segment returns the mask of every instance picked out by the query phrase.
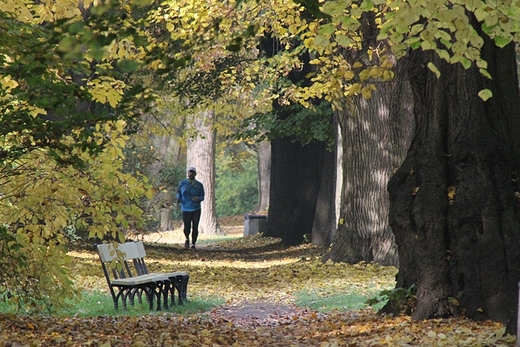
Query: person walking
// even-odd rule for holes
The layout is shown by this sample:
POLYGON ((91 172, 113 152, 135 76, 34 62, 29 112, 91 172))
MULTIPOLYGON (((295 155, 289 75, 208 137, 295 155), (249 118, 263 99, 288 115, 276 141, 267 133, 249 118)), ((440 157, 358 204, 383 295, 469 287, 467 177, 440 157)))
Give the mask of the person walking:
POLYGON ((191 231, 192 242, 191 249, 195 249, 195 245, 198 237, 198 227, 201 215, 201 203, 204 199, 205 195, 203 184, 195 179, 197 172, 195 167, 189 167, 187 171, 187 178, 181 181, 178 186, 176 198, 178 203, 181 205, 182 216, 184 227, 184 233, 186 238, 185 245, 186 250, 190 248, 190 233, 191 231))

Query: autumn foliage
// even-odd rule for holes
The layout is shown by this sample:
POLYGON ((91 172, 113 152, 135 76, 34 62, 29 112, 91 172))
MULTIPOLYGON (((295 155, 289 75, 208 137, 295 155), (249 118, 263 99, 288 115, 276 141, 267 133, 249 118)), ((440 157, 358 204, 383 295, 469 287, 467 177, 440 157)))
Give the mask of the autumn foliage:
MULTIPOLYGON (((306 245, 286 248, 277 239, 253 236, 234 240, 202 245, 197 252, 182 250, 180 244, 147 245, 148 255, 151 272, 178 268, 190 272, 189 300, 194 301, 207 297, 221 297, 226 303, 209 311, 186 315, 169 312, 155 312, 137 317, 123 315, 113 316, 83 317, 79 316, 55 317, 1 315, 0 321, 3 331, 0 337, 0 346, 212 346, 319 346, 323 347, 342 346, 514 346, 514 337, 503 334, 506 330, 500 324, 488 322, 474 322, 461 318, 412 322, 409 316, 392 317, 379 315, 371 308, 351 309, 340 307, 330 311, 296 306, 297 297, 303 292, 321 299, 340 294, 347 296, 354 292, 369 295, 382 289, 392 288, 396 269, 372 264, 349 265, 329 262, 321 264, 320 255, 327 249, 306 245)), ((76 275, 75 285, 89 291, 102 291, 109 296, 96 253, 90 250, 77 249, 68 253, 73 259, 73 270, 76 275)))

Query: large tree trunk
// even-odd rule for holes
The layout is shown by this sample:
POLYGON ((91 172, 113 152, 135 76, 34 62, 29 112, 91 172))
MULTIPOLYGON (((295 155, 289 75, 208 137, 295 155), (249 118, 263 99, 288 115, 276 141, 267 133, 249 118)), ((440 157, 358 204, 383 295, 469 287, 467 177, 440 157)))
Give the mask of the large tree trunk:
MULTIPOLYGON (((267 236, 280 237, 286 245, 292 245, 300 243, 307 239, 311 241, 322 172, 323 168, 323 160, 327 150, 325 142, 313 142, 303 146, 290 137, 282 137, 271 140, 271 167, 270 192, 267 231, 263 234, 267 236)), ((309 83, 308 74, 314 69, 310 63, 311 56, 307 51, 299 57, 302 64, 301 68, 292 70, 287 76, 292 83, 304 85, 309 83)), ((277 53, 276 49, 280 48, 279 42, 270 37, 266 37, 262 44, 262 49, 269 57, 277 53)), ((273 101, 273 107, 281 121, 289 116, 288 112, 292 112, 291 108, 282 106, 278 101, 273 101)), ((330 203, 330 199, 324 199, 323 203, 330 203)), ((327 168, 335 174, 335 168, 327 168)))
MULTIPOLYGON (((392 82, 378 84, 370 99, 366 100, 360 95, 353 98, 343 112, 339 112, 339 121, 341 126, 343 143, 343 179, 338 228, 330 252, 324 256, 323 261, 330 259, 343 262, 356 263, 360 261, 375 262, 385 265, 398 265, 399 258, 395 241, 388 222, 389 199, 386 189, 387 182, 403 160, 410 142, 414 126, 412 110, 412 98, 409 83, 403 76, 404 66, 397 62, 394 71, 396 77, 392 82)), ((385 43, 376 41, 377 33, 374 13, 366 13, 362 17, 363 46, 361 50, 346 52, 346 58, 352 62, 362 61, 366 64, 376 64, 378 57, 368 61, 366 51, 385 43)))
POLYGON ((272 153, 270 199, 267 230, 263 235, 282 238, 285 245, 299 244, 304 241, 306 235, 311 236, 316 208, 322 168, 326 147, 324 143, 314 143, 303 146, 294 142, 289 138, 285 137, 272 140, 271 145, 272 153))
POLYGON ((187 152, 187 162, 188 166, 194 166, 197 170, 197 174, 196 179, 203 183, 205 192, 205 199, 202 203, 202 212, 199 227, 199 232, 207 234, 224 234, 218 223, 216 212, 215 195, 215 163, 216 141, 216 134, 213 128, 214 115, 214 111, 206 111, 198 114, 193 121, 198 136, 188 141, 187 152))
POLYGON ((338 144, 339 132, 337 118, 337 114, 334 114, 334 120, 336 131, 336 145, 333 150, 329 151, 328 150, 323 153, 323 169, 321 173, 319 192, 317 198, 317 204, 312 233, 312 244, 327 247, 331 244, 337 225, 337 205, 338 197, 336 192, 338 181, 337 174, 342 171, 337 169, 339 160, 338 155, 338 144))
POLYGON ((258 203, 255 209, 256 212, 260 212, 267 211, 269 206, 270 179, 271 161, 271 146, 269 141, 264 141, 257 146, 256 150, 258 157, 258 203))
MULTIPOLYGON (((413 52, 409 58, 409 75, 415 100, 414 112, 417 120, 417 133, 406 159, 389 183, 390 201, 390 222, 399 248, 400 266, 397 282, 397 288, 407 288, 414 284, 417 288, 417 305, 412 316, 415 320, 449 316, 461 312, 473 319, 489 319, 507 324, 510 332, 514 331, 517 305, 517 284, 520 278, 519 172, 520 168, 520 105, 514 46, 498 49, 487 39, 482 50, 483 57, 488 63, 493 80, 484 79, 475 66, 466 70, 459 65, 449 65, 427 52, 413 52), (494 96, 485 103, 476 94, 485 87, 491 88, 494 96), (425 66, 432 61, 442 73, 439 79, 425 66), (455 299, 459 306, 452 305, 455 299)), ((391 302, 385 309, 392 310, 391 302)))
POLYGON ((413 130, 412 98, 408 82, 403 78, 404 68, 399 64, 396 69, 396 80, 379 86, 370 99, 366 100, 360 96, 354 98, 352 108, 339 113, 343 143, 343 180, 338 228, 330 252, 324 256, 323 261, 330 259, 337 262, 356 263, 360 261, 375 262, 385 265, 398 265, 398 253, 393 234, 388 223, 389 200, 386 188, 388 181, 405 156, 413 130))

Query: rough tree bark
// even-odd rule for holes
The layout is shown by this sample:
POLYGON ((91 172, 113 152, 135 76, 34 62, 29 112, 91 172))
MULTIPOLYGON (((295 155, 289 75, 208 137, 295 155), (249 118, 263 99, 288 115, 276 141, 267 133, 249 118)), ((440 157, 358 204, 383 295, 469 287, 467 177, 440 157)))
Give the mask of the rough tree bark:
POLYGON ((394 238, 388 222, 389 199, 386 186, 393 173, 399 166, 405 156, 413 129, 412 100, 409 84, 403 76, 404 69, 399 64, 395 71, 397 78, 393 81, 379 85, 368 101, 359 96, 354 98, 352 106, 339 113, 343 143, 343 180, 338 228, 330 252, 324 256, 323 261, 330 259, 337 262, 356 263, 360 261, 374 261, 384 265, 398 265, 398 253, 394 238))
MULTIPOLYGON (((519 213, 520 169, 520 100, 514 46, 499 49, 486 39, 481 53, 488 64, 493 80, 484 79, 475 67, 466 70, 459 65, 449 65, 427 52, 413 51, 409 58, 409 73, 415 104, 414 113, 417 120, 417 133, 405 160, 388 185, 390 196, 390 223, 399 248, 400 266, 397 278, 397 288, 407 288, 414 284, 417 288, 417 302, 412 319, 424 319, 456 315, 461 312, 473 319, 489 319, 507 324, 509 332, 514 332, 517 306, 517 284, 520 278, 520 217, 519 213), (476 94, 485 87, 491 89, 494 96, 485 103, 476 94), (426 66, 431 61, 442 71, 439 80, 426 66)), ((383 310, 391 312, 394 308, 391 301, 383 310)))
POLYGON ((270 177, 271 163, 271 147, 270 142, 265 141, 257 145, 255 149, 257 153, 258 157, 258 203, 255 209, 256 212, 260 212, 267 211, 269 206, 270 177))
MULTIPOLYGON (((336 192, 338 180, 337 176, 338 172, 338 145, 336 145, 333 150, 326 150, 323 154, 323 162, 320 180, 320 185, 317 198, 317 203, 312 232, 312 244, 327 247, 331 244, 337 224, 337 196, 336 192)), ((334 117, 335 128, 338 128, 336 113, 334 117)), ((339 135, 336 131, 336 144, 338 144, 338 139, 339 135)))
MULTIPOLYGON (((329 253, 322 257, 324 261, 331 259, 338 262, 356 263, 360 261, 375 262, 385 265, 398 265, 398 253, 394 238, 388 222, 389 199, 386 189, 387 182, 404 158, 413 133, 412 98, 409 83, 403 74, 404 69, 401 63, 396 63, 394 70, 396 78, 392 81, 378 84, 370 99, 366 100, 360 95, 345 101, 344 110, 339 112, 339 122, 341 126, 343 179, 338 227, 329 253)), ((382 46, 385 42, 376 42, 377 30, 374 13, 367 13, 361 18, 363 38, 363 48, 359 51, 345 51, 345 58, 353 63, 361 61, 367 64, 376 64, 378 57, 373 57, 369 62, 365 51, 377 46, 382 46)))
POLYGON ((205 191, 205 199, 202 203, 202 213, 199 226, 199 232, 207 234, 224 234, 217 220, 215 198, 215 162, 216 140, 216 134, 213 128, 214 115, 214 111, 204 111, 195 116, 193 122, 197 133, 196 137, 188 141, 187 150, 187 166, 194 166, 197 170, 197 174, 196 179, 203 183, 205 191))

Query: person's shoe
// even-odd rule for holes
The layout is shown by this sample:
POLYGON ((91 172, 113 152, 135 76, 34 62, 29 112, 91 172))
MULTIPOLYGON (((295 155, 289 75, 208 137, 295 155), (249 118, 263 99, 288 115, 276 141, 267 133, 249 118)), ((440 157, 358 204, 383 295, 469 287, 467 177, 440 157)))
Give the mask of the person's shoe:
POLYGON ((192 245, 191 248, 193 250, 197 249, 196 248, 195 245, 192 245))
POLYGON ((189 240, 186 240, 185 243, 184 247, 185 249, 189 249, 189 240))

